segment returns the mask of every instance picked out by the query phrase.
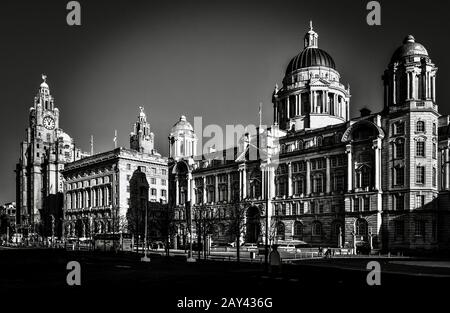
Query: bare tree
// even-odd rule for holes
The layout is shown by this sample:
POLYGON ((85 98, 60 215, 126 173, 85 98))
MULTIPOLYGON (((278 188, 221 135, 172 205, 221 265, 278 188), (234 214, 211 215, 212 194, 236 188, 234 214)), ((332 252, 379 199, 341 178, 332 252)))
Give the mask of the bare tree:
POLYGON ((202 247, 204 259, 206 259, 207 253, 207 239, 208 235, 212 235, 216 230, 218 220, 215 215, 212 208, 208 207, 204 205, 200 205, 202 206, 195 207, 193 222, 194 222, 197 234, 199 259, 200 257, 200 248, 202 247), (203 248, 202 245, 202 239, 203 241, 203 248))
POLYGON ((246 218, 247 208, 251 206, 250 202, 244 201, 242 202, 236 201, 231 205, 229 228, 228 226, 228 232, 231 237, 234 238, 236 245, 236 252, 237 262, 240 262, 240 238, 244 234, 246 227, 246 218))

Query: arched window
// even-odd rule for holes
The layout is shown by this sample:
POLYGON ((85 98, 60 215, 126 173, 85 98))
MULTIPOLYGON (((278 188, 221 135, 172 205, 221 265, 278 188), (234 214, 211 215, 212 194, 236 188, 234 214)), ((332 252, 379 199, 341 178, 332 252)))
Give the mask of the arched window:
POLYGON ((322 234, 322 225, 319 221, 315 221, 314 223, 313 221, 312 228, 312 235, 315 236, 321 236, 322 234))
POLYGON ((419 132, 424 132, 425 130, 425 122, 423 121, 418 121, 416 124, 416 131, 419 132))
POLYGON ((301 223, 302 222, 296 221, 293 226, 293 233, 294 239, 301 240, 303 239, 303 224, 301 223))
POLYGON ((319 146, 319 147, 323 145, 323 139, 320 135, 318 138, 317 136, 317 146, 319 146))
POLYGON ((358 219, 356 222, 356 236, 359 237, 367 237, 368 233, 368 224, 366 220, 362 219, 358 219))
POLYGON ((303 148, 303 142, 304 141, 301 140, 297 141, 297 148, 298 150, 302 150, 303 148))

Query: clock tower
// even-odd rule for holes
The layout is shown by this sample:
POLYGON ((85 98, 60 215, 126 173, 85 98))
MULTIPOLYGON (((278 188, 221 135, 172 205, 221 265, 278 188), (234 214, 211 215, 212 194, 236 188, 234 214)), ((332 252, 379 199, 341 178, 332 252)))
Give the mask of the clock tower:
POLYGON ((29 111, 29 125, 26 131, 26 139, 21 143, 19 161, 16 167, 16 190, 17 212, 16 221, 20 232, 46 236, 51 235, 52 231, 57 235, 61 227, 60 223, 62 216, 62 207, 63 179, 61 171, 66 163, 80 159, 83 155, 79 149, 75 147, 73 139, 59 127, 59 110, 54 103, 54 98, 51 94, 46 75, 42 75, 42 82, 34 99, 34 104, 29 111))

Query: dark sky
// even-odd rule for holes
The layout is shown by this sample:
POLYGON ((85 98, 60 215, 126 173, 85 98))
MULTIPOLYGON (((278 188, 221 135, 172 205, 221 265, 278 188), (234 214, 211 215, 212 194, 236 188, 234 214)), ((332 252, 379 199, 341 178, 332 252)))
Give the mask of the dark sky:
POLYGON ((15 176, 13 171, 19 155, 19 144, 25 137, 29 109, 41 80, 41 73, 46 73, 51 90, 61 114, 60 126, 74 138, 78 146, 88 152, 90 135, 94 135, 96 153, 112 148, 114 129, 118 129, 119 145, 128 146, 128 136, 138 113, 138 106, 144 106, 148 114, 160 153, 167 154, 167 134, 182 113, 192 121, 193 116, 203 116, 203 124, 216 123, 220 125, 258 123, 258 102, 263 101, 263 122, 270 123, 272 116, 271 94, 275 83, 281 84, 284 71, 290 59, 304 48, 302 40, 311 18, 319 37, 319 47, 332 54, 343 82, 351 84, 351 111, 354 116, 364 106, 376 111, 382 107, 382 87, 381 76, 392 54, 407 34, 413 34, 418 42, 424 44, 439 69, 437 83, 437 97, 442 115, 450 112, 450 95, 443 90, 450 83, 450 64, 448 52, 449 9, 446 1, 380 1, 382 9, 382 26, 372 27, 366 24, 366 0, 329 1, 233 1, 229 0, 209 1, 80 1, 82 8, 82 27, 69 27, 66 23, 66 1, 21 0, 17 1, 2 1, 0 9, 0 84, 2 99, 0 128, 2 153, 0 165, 0 202, 15 201, 15 176))

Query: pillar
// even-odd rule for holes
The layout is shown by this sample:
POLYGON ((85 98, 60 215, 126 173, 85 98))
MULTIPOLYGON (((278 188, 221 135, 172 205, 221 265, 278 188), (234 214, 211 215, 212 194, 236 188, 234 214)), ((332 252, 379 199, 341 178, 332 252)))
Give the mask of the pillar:
POLYGON ((219 202, 219 182, 218 175, 216 174, 214 175, 215 179, 215 201, 216 203, 219 202))
POLYGON ((187 175, 187 193, 186 200, 190 202, 193 197, 193 188, 192 173, 189 172, 187 175))
POLYGON ((307 161, 306 159, 306 195, 309 196, 311 192, 311 166, 309 158, 307 161))
POLYGON ((287 197, 292 196, 293 192, 292 194, 292 163, 290 162, 288 162, 288 192, 287 197))
POLYGON ((347 144, 346 146, 347 160, 347 190, 350 191, 353 189, 353 171, 352 152, 352 148, 351 144, 347 144))
POLYGON ((375 190, 381 190, 381 184, 380 186, 381 176, 381 140, 382 139, 378 138, 377 139, 373 141, 373 145, 372 147, 375 151, 375 190))
POLYGON ((450 190, 450 148, 448 147, 446 148, 445 149, 445 190, 450 190))
POLYGON ((325 157, 326 163, 326 193, 330 193, 331 191, 331 174, 330 161, 330 157, 328 156, 325 157))
POLYGON ((179 181, 177 176, 175 176, 175 205, 178 206, 179 204, 179 181))
POLYGON ((207 189, 206 182, 206 176, 204 176, 202 177, 203 181, 203 204, 206 204, 207 202, 207 191, 206 187, 207 189))
POLYGON ((227 199, 230 204, 231 201, 231 173, 227 173, 227 199))

